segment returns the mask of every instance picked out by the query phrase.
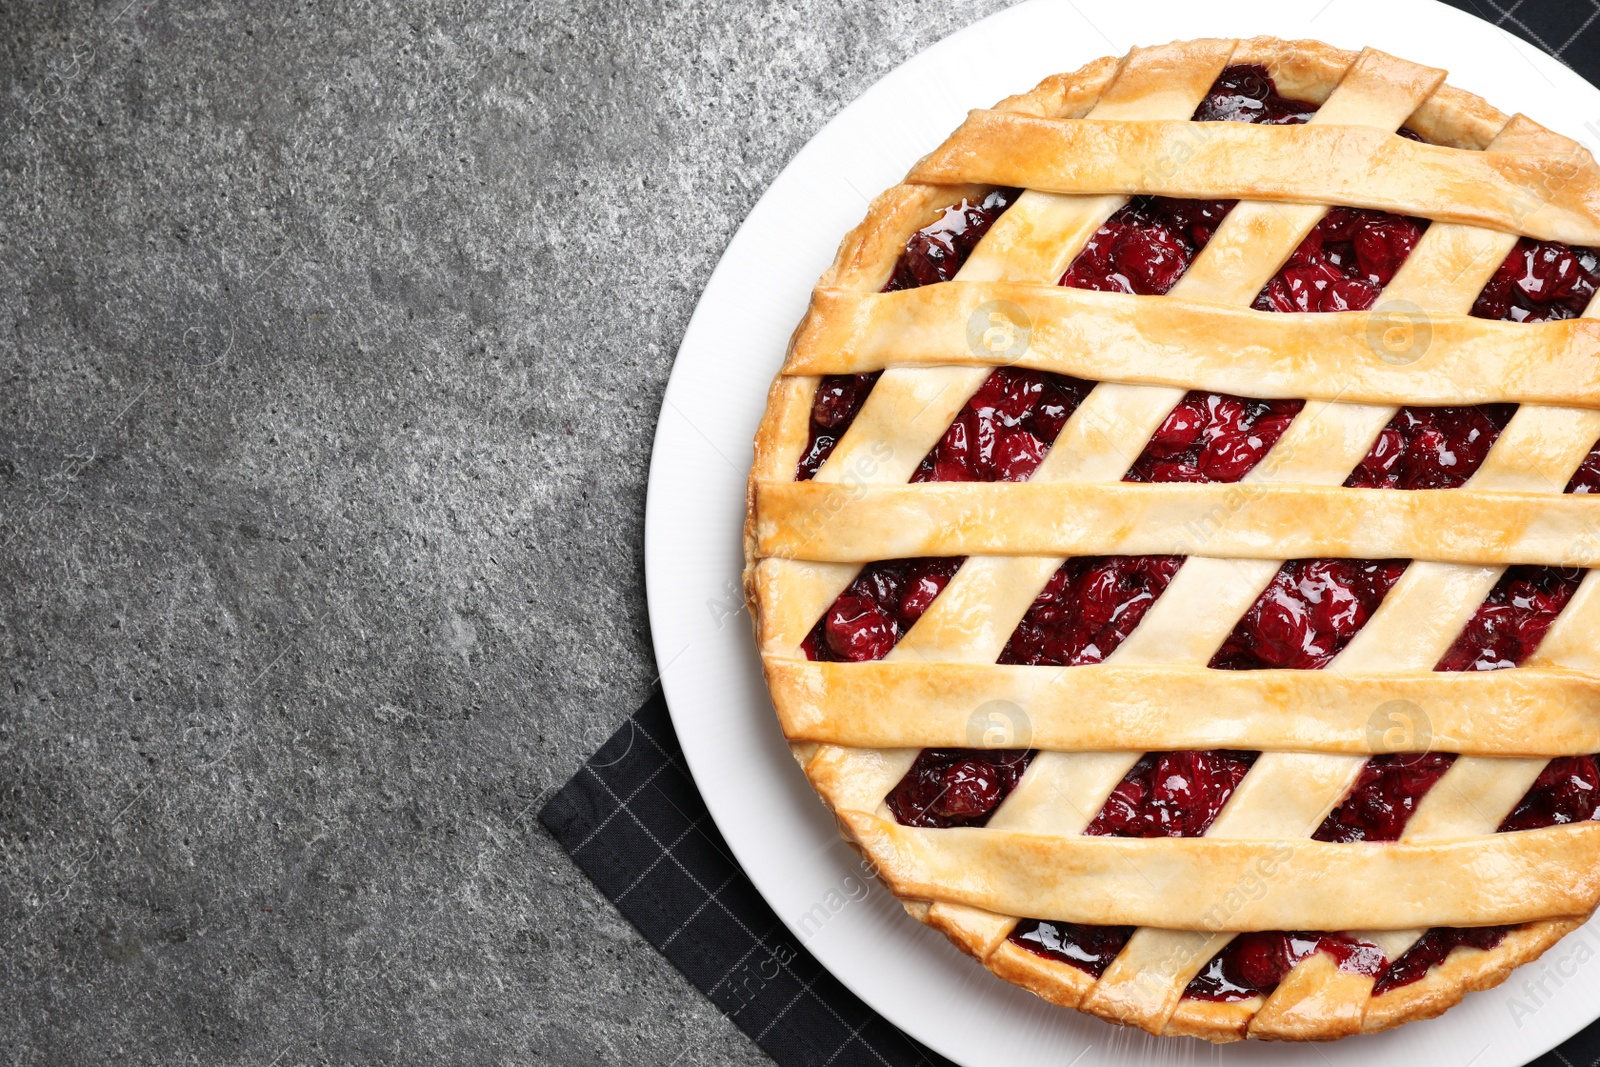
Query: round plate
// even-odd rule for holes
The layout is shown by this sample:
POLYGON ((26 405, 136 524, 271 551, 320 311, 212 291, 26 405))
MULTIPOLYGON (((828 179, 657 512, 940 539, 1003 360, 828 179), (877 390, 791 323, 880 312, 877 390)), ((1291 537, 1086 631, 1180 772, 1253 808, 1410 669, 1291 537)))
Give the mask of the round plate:
POLYGON ((1556 1045, 1600 1014, 1600 962, 1593 922, 1495 989, 1474 995, 1439 1019, 1319 1046, 1245 1043, 1216 1048, 1191 1039, 1156 1038, 1056 1007, 994 977, 911 917, 864 870, 787 752, 762 679, 740 584, 745 493, 753 436, 790 334, 842 236, 861 221, 870 197, 899 181, 916 159, 940 143, 967 113, 1095 59, 1175 39, 1218 36, 1316 38, 1353 51, 1368 45, 1452 72, 1449 80, 1509 113, 1521 110, 1562 133, 1592 142, 1600 132, 1600 92, 1552 58, 1473 17, 1427 0, 1190 3, 1180 0, 1076 6, 1068 0, 1033 0, 956 33, 889 73, 829 123, 775 180, 731 242, 714 273, 687 330, 665 395, 652 458, 646 525, 646 573, 655 649, 674 723, 703 797, 737 859, 793 935, 848 987, 895 1025, 963 1066, 1051 1067, 1202 1062, 1425 1067, 1516 1067, 1556 1045))

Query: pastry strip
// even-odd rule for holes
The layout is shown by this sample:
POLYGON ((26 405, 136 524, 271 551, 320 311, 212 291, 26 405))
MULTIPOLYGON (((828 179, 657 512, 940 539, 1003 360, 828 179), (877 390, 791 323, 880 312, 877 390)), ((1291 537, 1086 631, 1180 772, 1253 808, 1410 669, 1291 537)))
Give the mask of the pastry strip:
POLYGON ((1246 199, 1360 207, 1490 228, 1574 244, 1600 244, 1600 176, 1589 154, 1578 147, 1559 153, 1469 151, 1414 142, 1380 129, 1320 122, 1286 126, 1225 122, 1145 121, 1141 122, 1052 119, 977 109, 947 141, 912 169, 910 181, 932 184, 975 182, 1075 194, 1149 194, 1198 199, 1246 199))
POLYGON ((1067 556, 1111 554, 1196 554, 1265 559, 1336 557, 1367 559, 1402 558, 1463 563, 1592 566, 1600 564, 1600 501, 1582 496, 1466 489, 1401 491, 1324 486, 1204 483, 1037 483, 1031 482, 837 486, 812 483, 771 483, 758 486, 756 536, 759 551, 768 556, 825 561, 964 555, 1067 556), (1307 513, 1320 516, 1314 529, 1301 521, 1307 513))
POLYGON ((1402 751, 1445 751, 1483 755, 1552 757, 1600 752, 1600 674, 1560 669, 1477 672, 1337 673, 1329 671, 1216 671, 1198 667, 1098 665, 1066 668, 995 664, 931 665, 909 660, 849 664, 769 658, 765 666, 777 711, 789 740, 881 748, 998 747, 1069 751, 1210 749, 1229 748, 1369 754, 1402 751), (1424 730, 1398 730, 1389 711, 1394 703, 1424 730))
POLYGON ((960 366, 1018 365, 1103 382, 1165 385, 1264 398, 1340 400, 1352 403, 1441 405, 1513 402, 1600 408, 1600 323, 1586 318, 1531 325, 1422 311, 1390 300, 1369 312, 1282 314, 1223 306, 1166 296, 1139 296, 1015 282, 955 282, 885 294, 834 290, 818 293, 791 347, 786 375, 847 374, 918 365, 954 372, 960 366), (1014 332, 1011 348, 985 347, 982 327, 999 314, 1014 332))
POLYGON ((873 814, 840 809, 839 818, 880 863, 879 874, 902 897, 959 902, 994 912, 1097 925, 1160 925, 1169 930, 1393 929, 1421 926, 1471 926, 1522 922, 1587 913, 1600 897, 1600 822, 1441 842, 1365 845, 1265 839, 1058 837, 984 828, 933 830, 905 827, 873 814))

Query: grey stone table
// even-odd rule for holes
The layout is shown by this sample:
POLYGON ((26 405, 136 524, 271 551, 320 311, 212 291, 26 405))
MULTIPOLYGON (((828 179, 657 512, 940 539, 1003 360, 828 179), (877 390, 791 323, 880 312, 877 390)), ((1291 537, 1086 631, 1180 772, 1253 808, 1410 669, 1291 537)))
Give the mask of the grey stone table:
POLYGON ((826 120, 885 71, 998 3, 828 2, 756 6, 618 0, 533 6, 501 2, 298 4, 16 0, 0 5, 0 1056, 4 1064, 763 1063, 763 1055, 625 924, 536 824, 537 807, 647 694, 654 674, 642 584, 644 483, 659 400, 687 319, 720 252, 767 183, 826 120))

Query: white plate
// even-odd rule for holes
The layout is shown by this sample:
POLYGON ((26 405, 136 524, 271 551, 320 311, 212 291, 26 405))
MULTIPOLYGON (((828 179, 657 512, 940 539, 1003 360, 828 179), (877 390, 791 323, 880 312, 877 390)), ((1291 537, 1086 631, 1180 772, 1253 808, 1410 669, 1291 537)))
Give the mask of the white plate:
POLYGON ((1101 3, 1037 0, 995 15, 932 46, 885 77, 831 121, 776 179, 730 243, 691 320, 665 395, 652 460, 646 527, 647 583, 655 649, 677 732, 706 803, 739 862, 797 939, 856 994, 899 1027, 964 1067, 1219 1063, 1516 1067, 1554 1046, 1600 1014, 1600 926, 1591 923, 1497 989, 1476 994, 1442 1018, 1384 1034, 1315 1046, 1245 1043, 1217 1048, 1189 1039, 1158 1039, 1055 1007, 997 979, 903 912, 889 894, 871 883, 786 751, 762 681, 739 586, 744 495, 753 436, 791 331, 842 236, 860 221, 869 198, 891 185, 975 109, 1029 88, 1045 76, 1141 45, 1205 36, 1316 38, 1352 50, 1368 45, 1451 71, 1451 83, 1592 144, 1600 134, 1600 93, 1552 58, 1484 22, 1429 0, 1192 3, 1179 0, 1101 3))

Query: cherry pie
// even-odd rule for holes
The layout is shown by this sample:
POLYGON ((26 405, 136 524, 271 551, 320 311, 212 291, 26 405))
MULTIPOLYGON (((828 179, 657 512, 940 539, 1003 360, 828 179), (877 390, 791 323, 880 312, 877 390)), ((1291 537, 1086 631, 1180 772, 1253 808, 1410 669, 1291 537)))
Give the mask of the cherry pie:
POLYGON ((1370 50, 1357 55, 1315 43, 1258 39, 1179 42, 1102 60, 972 115, 848 234, 795 334, 759 432, 750 484, 746 584, 771 695, 792 750, 845 833, 907 908, 996 973, 1050 1000, 1158 1034, 1322 1040, 1433 1016, 1534 958, 1590 916, 1600 898, 1600 578, 1600 338, 1600 170, 1580 145, 1442 83, 1446 74, 1370 50))

